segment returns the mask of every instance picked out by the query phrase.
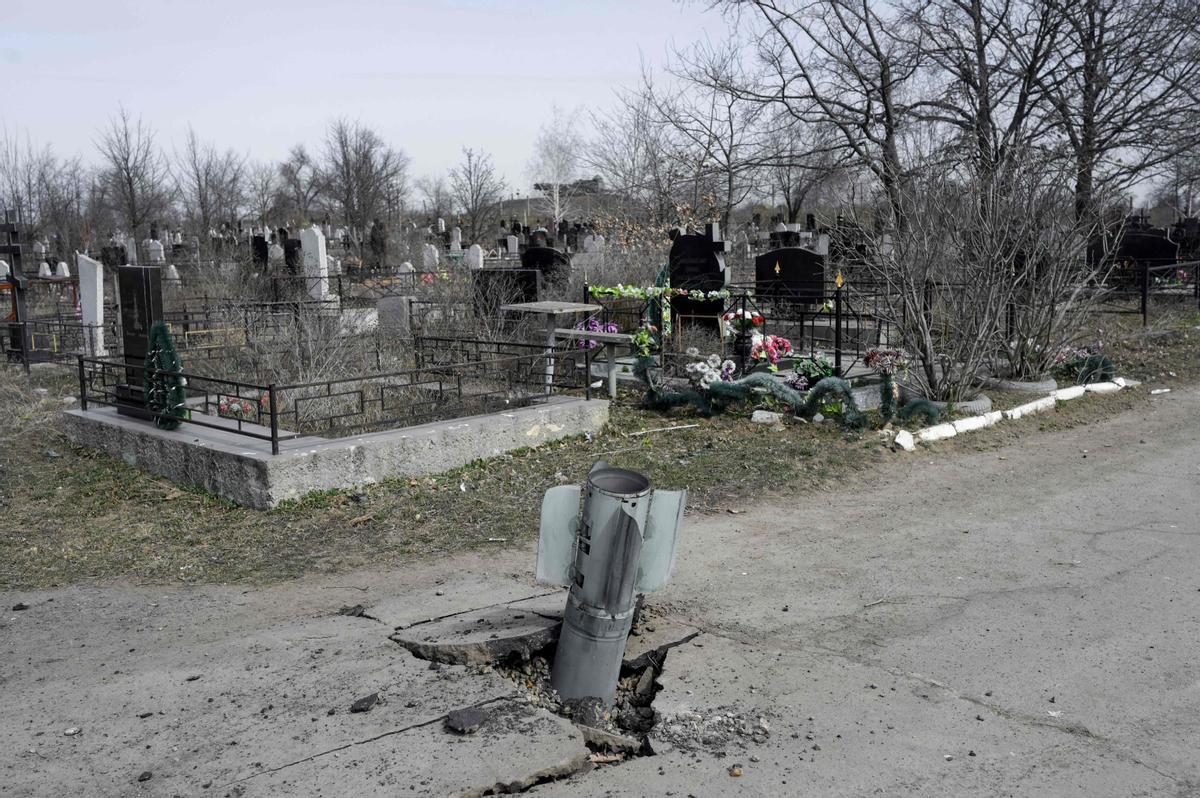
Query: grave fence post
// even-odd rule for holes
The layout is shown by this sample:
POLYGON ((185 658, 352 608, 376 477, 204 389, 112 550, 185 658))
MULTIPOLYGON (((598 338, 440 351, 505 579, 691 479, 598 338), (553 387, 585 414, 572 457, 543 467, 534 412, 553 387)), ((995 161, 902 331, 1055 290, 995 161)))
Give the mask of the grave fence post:
POLYGON ((834 335, 835 361, 834 365, 836 377, 843 377, 842 362, 842 328, 843 306, 842 304, 844 288, 839 284, 835 289, 835 326, 834 335))
POLYGON ((80 404, 81 410, 87 411, 88 407, 84 358, 82 354, 78 356, 77 366, 78 370, 79 387, 80 395, 80 404))
POLYGON ((279 455, 278 415, 277 408, 277 391, 275 383, 271 383, 268 387, 268 398, 270 421, 272 455, 279 455))
POLYGON ((1142 263, 1141 268, 1140 303, 1140 310, 1144 327, 1148 325, 1148 309, 1150 272, 1148 263, 1142 263))

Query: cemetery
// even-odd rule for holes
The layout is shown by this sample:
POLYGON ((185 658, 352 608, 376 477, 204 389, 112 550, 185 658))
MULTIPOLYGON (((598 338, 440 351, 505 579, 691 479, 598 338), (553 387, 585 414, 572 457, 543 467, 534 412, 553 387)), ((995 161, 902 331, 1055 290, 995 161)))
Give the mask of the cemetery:
POLYGON ((127 795, 1191 795, 1199 785, 1195 597, 1200 328, 1200 11, 1168 0, 1042 4, 720 2, 704 5, 647 3, 520 10, 483 3, 452 19, 406 3, 290 28, 295 9, 239 8, 238 35, 212 31, 202 64, 186 15, 56 7, 60 30, 18 7, 3 62, 15 72, 0 141, 0 587, 9 610, 0 620, 0 793, 127 795), (109 27, 125 31, 138 59, 162 48, 171 22, 171 61, 118 81, 109 27), (79 101, 46 103, 64 79, 79 101), (96 52, 76 52, 85 27, 96 52))
MULTIPOLYGON (((736 251, 717 223, 669 229, 657 248, 660 267, 639 267, 644 287, 618 269, 632 260, 616 235, 610 244, 595 222, 532 230, 515 220, 487 252, 477 242, 463 249, 462 228, 442 220, 405 223, 388 256, 365 269, 328 226, 247 228, 207 262, 165 233, 143 242, 145 265, 127 263, 139 245, 115 238, 95 258, 83 253, 53 270, 42 260, 36 276, 11 269, 6 353, 15 366, 58 363, 76 371, 79 407, 65 412, 71 439, 185 485, 197 485, 248 507, 267 508, 314 491, 361 487, 391 478, 436 473, 520 447, 598 431, 606 425, 611 401, 632 401, 663 411, 682 404, 708 416, 738 402, 810 418, 831 416, 847 427, 864 427, 872 410, 902 443, 936 439, 912 426, 946 429, 948 408, 991 412, 986 385, 1020 391, 1022 384, 989 364, 1007 355, 1000 346, 969 364, 973 378, 912 370, 904 351, 930 323, 951 324, 964 289, 926 279, 919 322, 885 277, 886 252, 866 261, 830 244, 854 233, 817 225, 811 213, 806 226, 777 224, 772 232, 757 232, 753 220, 738 234, 736 251), (168 345, 170 368, 148 357, 168 345), (897 361, 881 370, 880 352, 897 361)), ((1195 267, 1178 261, 1141 266, 1144 281, 1130 290, 1120 277, 1076 297, 1082 311, 1140 313, 1145 324, 1155 304, 1196 301, 1195 267), (1149 275, 1169 268, 1183 282, 1153 283, 1149 275)), ((1109 383, 1117 374, 1101 351, 1073 350, 1054 364, 1067 383, 1109 383)), ((21 266, 20 225, 8 223, 8 253, 21 266)), ((1044 371, 1031 389, 1047 395, 1060 386, 1044 371)), ((1003 324, 1011 330, 1020 305, 1013 295, 1003 324)), ((32 257, 44 257, 45 244, 35 240, 32 257)))

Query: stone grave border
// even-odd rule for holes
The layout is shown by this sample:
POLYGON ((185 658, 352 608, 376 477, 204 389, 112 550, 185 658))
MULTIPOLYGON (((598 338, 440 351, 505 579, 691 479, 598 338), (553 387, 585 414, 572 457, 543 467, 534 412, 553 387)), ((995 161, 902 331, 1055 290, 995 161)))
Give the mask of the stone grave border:
POLYGON ((1140 385, 1139 381, 1117 378, 1112 381, 1073 386, 1056 390, 1046 396, 1007 410, 989 412, 927 427, 914 433, 900 428, 893 437, 896 448, 910 452, 915 451, 917 443, 929 443, 950 438, 976 430, 993 426, 1003 421, 1012 421, 1053 409, 1059 402, 1072 400, 1090 394, 1109 394, 1140 385))

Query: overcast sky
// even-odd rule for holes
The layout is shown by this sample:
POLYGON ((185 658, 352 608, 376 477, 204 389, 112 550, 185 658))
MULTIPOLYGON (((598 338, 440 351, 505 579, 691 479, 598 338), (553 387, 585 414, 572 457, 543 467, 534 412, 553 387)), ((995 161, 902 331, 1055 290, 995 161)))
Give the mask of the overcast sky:
POLYGON ((722 35, 725 24, 699 4, 665 0, 370 0, 363 2, 296 0, 0 0, 0 125, 51 145, 61 154, 95 159, 95 134, 121 103, 154 126, 164 147, 181 142, 190 123, 202 137, 259 159, 279 159, 295 143, 319 144, 327 120, 341 115, 362 121, 411 156, 413 176, 444 172, 458 160, 463 146, 490 151, 512 187, 527 189, 526 165, 534 138, 555 103, 568 110, 611 107, 614 89, 637 83, 642 59, 654 66, 662 64, 670 46, 722 35))

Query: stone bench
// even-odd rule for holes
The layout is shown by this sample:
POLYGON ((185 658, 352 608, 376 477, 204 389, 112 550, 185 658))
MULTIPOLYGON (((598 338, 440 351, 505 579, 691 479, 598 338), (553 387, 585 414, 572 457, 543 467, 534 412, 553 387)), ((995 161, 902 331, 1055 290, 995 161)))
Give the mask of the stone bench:
MULTIPOLYGON (((632 349, 633 341, 633 336, 629 334, 593 331, 570 328, 556 328, 553 333, 556 339, 579 340, 592 340, 600 344, 602 348, 608 348, 607 369, 608 393, 610 399, 615 399, 617 390, 617 347, 627 347, 632 349)), ((591 380, 591 373, 586 378, 591 380)))

